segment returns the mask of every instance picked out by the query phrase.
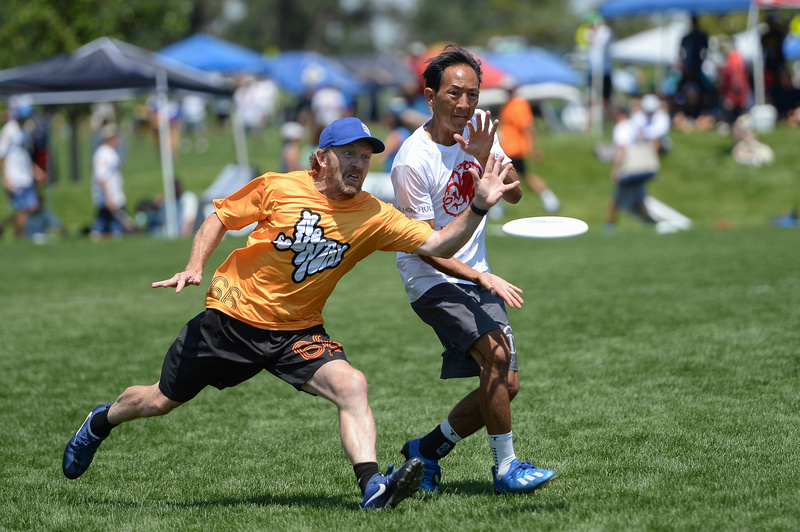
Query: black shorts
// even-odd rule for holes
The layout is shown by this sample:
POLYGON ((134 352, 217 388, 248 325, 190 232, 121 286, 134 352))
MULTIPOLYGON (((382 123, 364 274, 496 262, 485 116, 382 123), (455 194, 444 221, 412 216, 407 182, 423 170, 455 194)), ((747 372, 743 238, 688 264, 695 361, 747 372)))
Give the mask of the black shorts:
POLYGON ((442 379, 480 376, 480 366, 467 352, 478 338, 491 331, 501 329, 508 339, 511 357, 509 371, 518 371, 516 352, 513 331, 509 323, 504 303, 501 298, 478 286, 444 282, 431 288, 410 305, 423 321, 433 328, 444 348, 441 375, 442 379))
POLYGON ((322 325, 298 331, 276 331, 257 328, 242 322, 214 309, 206 309, 186 324, 167 352, 162 368, 159 390, 172 401, 185 402, 193 398, 208 385, 221 389, 234 386, 249 379, 264 369, 300 390, 321 366, 332 360, 347 360, 341 344, 331 341, 322 325))
POLYGON ((525 175, 526 169, 526 163, 525 159, 520 159, 511 157, 511 162, 513 167, 516 171, 518 176, 521 178, 525 175))

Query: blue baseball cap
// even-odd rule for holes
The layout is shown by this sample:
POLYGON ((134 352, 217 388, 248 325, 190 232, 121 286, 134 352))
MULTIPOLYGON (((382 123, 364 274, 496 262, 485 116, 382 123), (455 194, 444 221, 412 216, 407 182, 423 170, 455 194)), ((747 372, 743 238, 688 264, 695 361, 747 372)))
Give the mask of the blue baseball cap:
POLYGON ((367 126, 360 119, 353 117, 346 117, 334 121, 323 130, 320 136, 319 149, 326 149, 332 146, 340 146, 352 143, 357 140, 366 140, 373 146, 373 153, 380 153, 385 150, 385 146, 382 141, 372 136, 367 126))

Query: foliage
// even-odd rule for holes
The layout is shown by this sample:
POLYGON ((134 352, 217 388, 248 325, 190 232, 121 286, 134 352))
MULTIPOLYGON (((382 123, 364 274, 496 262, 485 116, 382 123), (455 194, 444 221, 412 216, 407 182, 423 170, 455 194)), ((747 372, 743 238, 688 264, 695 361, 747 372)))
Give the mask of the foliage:
POLYGON ((5 44, 0 49, 0 67, 6 68, 31 62, 74 49, 101 36, 115 37, 149 49, 159 49, 176 37, 185 35, 189 32, 191 18, 194 8, 191 0, 73 0, 66 2, 55 0, 4 0, 0 5, 0 41, 5 44))

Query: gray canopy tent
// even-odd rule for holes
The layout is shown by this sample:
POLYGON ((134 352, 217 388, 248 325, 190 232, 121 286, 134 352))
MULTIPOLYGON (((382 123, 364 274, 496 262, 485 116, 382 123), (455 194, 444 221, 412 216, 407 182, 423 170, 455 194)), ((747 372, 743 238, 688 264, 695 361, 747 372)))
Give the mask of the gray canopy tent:
POLYGON ((71 104, 126 100, 144 93, 155 91, 158 99, 160 150, 166 213, 165 235, 169 238, 178 238, 173 158, 169 143, 167 108, 169 91, 197 92, 231 98, 233 91, 220 77, 195 69, 124 42, 103 36, 70 53, 60 55, 40 62, 0 71, 0 99, 16 95, 28 95, 34 104, 71 104))

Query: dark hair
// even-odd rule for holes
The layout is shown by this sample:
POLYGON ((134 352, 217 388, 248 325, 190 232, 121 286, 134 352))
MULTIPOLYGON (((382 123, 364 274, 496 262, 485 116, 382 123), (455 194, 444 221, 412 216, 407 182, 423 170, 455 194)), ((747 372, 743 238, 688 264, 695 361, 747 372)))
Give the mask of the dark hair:
POLYGON ((426 87, 438 92, 440 88, 443 75, 445 69, 451 66, 462 64, 468 64, 476 73, 479 86, 482 78, 481 62, 469 52, 463 48, 449 43, 440 54, 428 60, 427 65, 422 76, 425 82, 426 87))

